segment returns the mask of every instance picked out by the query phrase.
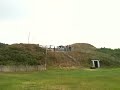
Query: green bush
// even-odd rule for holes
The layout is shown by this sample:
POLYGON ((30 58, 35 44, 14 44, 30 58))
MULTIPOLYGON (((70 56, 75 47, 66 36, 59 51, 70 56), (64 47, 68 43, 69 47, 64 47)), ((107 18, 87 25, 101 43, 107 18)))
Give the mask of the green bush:
POLYGON ((36 65, 41 64, 39 63, 43 61, 40 61, 44 59, 44 55, 43 52, 44 54, 44 49, 43 49, 38 46, 36 47, 35 45, 30 45, 33 46, 32 48, 28 46, 31 46, 29 45, 23 45, 25 44, 19 45, 21 44, 14 45, 10 45, 4 46, 2 43, 2 45, 0 44, 0 65, 36 65), (34 50, 34 51, 32 50, 33 48, 34 50))

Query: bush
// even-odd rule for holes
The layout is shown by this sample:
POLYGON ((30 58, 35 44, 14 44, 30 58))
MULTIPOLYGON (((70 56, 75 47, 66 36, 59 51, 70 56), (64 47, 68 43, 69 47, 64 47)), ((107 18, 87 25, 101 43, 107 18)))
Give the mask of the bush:
MULTIPOLYGON (((43 60, 44 56, 43 52, 44 54, 44 49, 43 49, 38 46, 39 47, 34 47, 34 44, 32 48, 30 46, 30 49, 28 44, 28 48, 26 44, 25 46, 24 44, 20 46, 19 44, 17 45, 9 45, 5 47, 1 47, 0 50, 0 65, 36 65, 40 64, 41 61, 39 60, 43 60), (34 51, 32 50, 33 48, 34 50, 34 51), (29 47, 29 51, 28 49, 29 47)), ((3 43, 2 46, 4 46, 3 43)))

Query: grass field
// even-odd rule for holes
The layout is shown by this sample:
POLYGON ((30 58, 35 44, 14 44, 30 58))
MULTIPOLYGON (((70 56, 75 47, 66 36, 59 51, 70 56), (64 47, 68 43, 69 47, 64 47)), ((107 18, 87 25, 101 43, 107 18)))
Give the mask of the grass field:
POLYGON ((49 70, 38 72, 26 72, 8 73, 0 73, 0 90, 120 90, 120 68, 116 68, 118 69, 101 69, 91 70, 87 69, 83 70, 49 70))

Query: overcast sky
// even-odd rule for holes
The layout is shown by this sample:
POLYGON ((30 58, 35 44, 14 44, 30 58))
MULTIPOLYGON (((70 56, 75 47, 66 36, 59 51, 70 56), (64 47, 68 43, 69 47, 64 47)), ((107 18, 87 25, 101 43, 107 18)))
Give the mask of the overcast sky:
POLYGON ((120 40, 119 42, 120 36, 120 0, 0 0, 0 42, 12 44, 13 43, 27 43, 28 41, 28 35, 30 31, 30 43, 32 43, 44 45, 65 45, 75 43, 89 43, 97 47, 119 48, 120 48, 120 40))

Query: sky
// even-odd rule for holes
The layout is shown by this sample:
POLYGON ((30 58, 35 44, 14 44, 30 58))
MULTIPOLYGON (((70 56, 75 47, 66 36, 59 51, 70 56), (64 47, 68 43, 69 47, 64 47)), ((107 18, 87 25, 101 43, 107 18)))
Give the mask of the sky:
POLYGON ((31 43, 43 45, 66 45, 76 43, 88 43, 93 45, 98 48, 102 47, 113 48, 120 48, 120 40, 119 42, 120 34, 120 0, 0 0, 0 42, 5 43, 11 44, 16 43, 28 43, 28 36, 30 31, 30 35, 29 42, 31 43))

